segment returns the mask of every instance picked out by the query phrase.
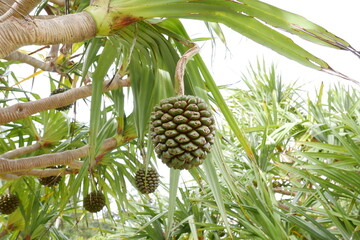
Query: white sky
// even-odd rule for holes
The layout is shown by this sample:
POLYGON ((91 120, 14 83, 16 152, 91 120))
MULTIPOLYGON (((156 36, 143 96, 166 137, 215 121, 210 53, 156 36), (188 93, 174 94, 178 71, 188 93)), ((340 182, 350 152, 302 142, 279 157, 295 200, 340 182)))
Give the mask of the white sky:
MULTIPOLYGON (((212 71, 216 80, 220 84, 233 83, 240 80, 241 74, 246 73, 249 62, 254 63, 258 57, 264 57, 267 64, 275 63, 276 66, 284 81, 293 81, 298 80, 301 84, 306 83, 314 84, 318 86, 322 81, 335 83, 339 78, 303 66, 293 61, 281 56, 273 51, 256 43, 225 27, 224 29, 230 52, 227 52, 220 42, 216 45, 215 58, 211 59, 211 43, 202 44, 198 44, 202 47, 201 54, 212 71)), ((359 15, 360 4, 360 0, 345 0, 341 1, 335 0, 265 0, 263 1, 278 7, 303 16, 308 19, 325 28, 329 31, 348 42, 356 49, 360 51, 360 13, 359 15)), ((296 37, 292 37, 295 42, 316 56, 324 60, 334 69, 360 82, 360 59, 352 53, 333 49, 310 43, 295 36, 296 37)), ((200 22, 197 27, 192 23, 190 28, 188 28, 194 38, 204 36, 199 29, 205 29, 200 22)))

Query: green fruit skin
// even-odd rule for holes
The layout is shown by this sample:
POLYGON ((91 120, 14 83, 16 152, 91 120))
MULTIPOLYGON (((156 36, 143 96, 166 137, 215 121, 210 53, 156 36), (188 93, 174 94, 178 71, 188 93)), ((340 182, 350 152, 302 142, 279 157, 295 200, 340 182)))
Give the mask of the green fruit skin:
POLYGON ((10 214, 14 212, 18 207, 20 204, 20 200, 16 194, 8 194, 0 197, 0 213, 3 214, 10 214))
POLYGON ((161 100, 159 105, 155 106, 154 110, 151 115, 150 132, 155 151, 157 155, 168 167, 178 169, 190 169, 203 163, 211 149, 211 145, 214 143, 215 131, 215 121, 210 109, 206 103, 201 98, 193 96, 178 96, 161 100))
POLYGON ((92 192, 85 197, 83 201, 83 205, 86 210, 93 213, 98 212, 101 210, 102 210, 106 203, 104 194, 98 191, 93 191, 95 192, 92 192))
POLYGON ((135 181, 136 186, 139 191, 143 194, 147 194, 155 192, 155 191, 159 185, 159 176, 155 169, 149 168, 147 170, 147 173, 145 169, 140 169, 136 172, 135 181))

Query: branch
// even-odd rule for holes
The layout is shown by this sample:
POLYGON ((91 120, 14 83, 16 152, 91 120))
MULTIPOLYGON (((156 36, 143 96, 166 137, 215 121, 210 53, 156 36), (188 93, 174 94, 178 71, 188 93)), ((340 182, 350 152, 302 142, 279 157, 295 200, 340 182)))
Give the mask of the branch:
POLYGON ((284 210, 288 211, 290 208, 286 205, 280 202, 278 202, 278 207, 279 207, 284 210))
POLYGON ((292 192, 287 190, 285 190, 281 188, 273 188, 273 190, 276 194, 277 193, 284 195, 295 196, 296 194, 296 192, 292 192))
POLYGON ((13 17, 18 18, 24 17, 28 15, 41 1, 42 0, 18 0, 13 3, 13 4, 0 18, 0 22, 2 22, 8 19, 13 16, 13 17))
MULTIPOLYGON (((45 154, 38 156, 16 159, 12 160, 0 159, 0 172, 1 174, 22 172, 34 169, 35 168, 45 168, 50 166, 61 165, 71 165, 73 161, 87 156, 89 151, 89 144, 74 150, 69 150, 62 152, 57 153, 45 154)), ((117 140, 114 138, 109 138, 105 140, 100 148, 100 152, 106 150, 110 148, 115 148, 118 144, 117 140)), ((130 139, 124 138, 124 142, 118 143, 122 144, 130 139)))
POLYGON ((1 155, 0 154, 0 158, 8 159, 12 159, 26 154, 31 153, 37 150, 43 146, 38 142, 37 143, 27 146, 18 148, 7 152, 1 155))
POLYGON ((32 16, 32 19, 38 19, 47 20, 56 18, 59 16, 51 15, 40 15, 36 16, 32 16))
MULTIPOLYGON (((82 87, 71 89, 63 93, 56 94, 49 97, 30 102, 18 103, 12 106, 5 108, 0 109, 0 125, 6 124, 10 122, 28 117, 36 113, 47 110, 52 109, 58 108, 64 106, 74 103, 76 100, 90 96, 92 91, 92 85, 88 85, 82 87)), ((122 80, 118 78, 113 80, 104 81, 103 86, 103 92, 116 89, 122 87, 131 85, 129 79, 122 80)))
MULTIPOLYGON (((0 179, 7 180, 7 181, 14 180, 15 180, 21 177, 21 176, 16 175, 12 174, 1 174, 0 177, 0 179)), ((1 240, 1 235, 0 238, 1 240)))
MULTIPOLYGON (((40 176, 42 177, 47 176, 52 176, 61 174, 76 173, 78 168, 79 170, 82 166, 84 162, 75 160, 82 158, 87 156, 90 148, 88 144, 84 146, 73 150, 69 150, 57 153, 45 154, 38 156, 16 159, 12 160, 4 159, 0 158, 0 178, 12 180, 17 178, 21 175, 40 176), (58 169, 54 169, 38 170, 35 168, 44 168, 57 165, 64 165, 69 166, 70 170, 58 169), (61 170, 66 172, 64 173, 60 172, 55 170, 61 170)), ((99 150, 101 152, 106 152, 131 140, 137 136, 130 133, 123 135, 117 135, 111 138, 105 139, 101 146, 99 150)))
POLYGON ((1 16, 9 10, 15 1, 16 0, 0 0, 0 16, 1 16))
MULTIPOLYGON (((79 168, 75 169, 71 168, 65 168, 61 169, 37 169, 26 171, 10 174, 4 174, 0 175, 0 178, 4 180, 14 180, 26 175, 27 176, 33 176, 41 178, 43 177, 56 176, 62 176, 68 174, 74 174, 78 173, 79 169, 78 171, 79 168)), ((80 169, 82 165, 82 161, 80 167, 80 169)))
POLYGON ((95 37, 96 33, 96 24, 91 15, 86 12, 82 12, 63 16, 55 17, 51 19, 43 20, 45 19, 27 19, 10 17, 10 18, 0 24, 0 46, 7 46, 0 48, 0 58, 3 58, 22 46, 29 45, 52 45, 62 43, 69 43, 80 42, 95 37))
POLYGON ((55 44, 57 45, 52 45, 49 52, 47 58, 46 56, 46 61, 51 63, 55 65, 55 63, 54 63, 58 56, 58 54, 60 46, 59 44, 55 44))
POLYGON ((5 59, 9 61, 18 61, 24 63, 26 63, 34 67, 45 71, 58 72, 55 66, 55 65, 52 64, 52 62, 44 62, 37 59, 33 57, 26 54, 22 53, 18 51, 14 51, 4 58, 5 59))
MULTIPOLYGON (((45 177, 54 176, 62 176, 67 174, 71 174, 78 173, 79 169, 65 168, 61 168, 59 169, 34 169, 32 170, 15 173, 13 173, 14 175, 21 176, 32 176, 41 178, 45 177)), ((82 167, 82 164, 81 165, 82 167)))

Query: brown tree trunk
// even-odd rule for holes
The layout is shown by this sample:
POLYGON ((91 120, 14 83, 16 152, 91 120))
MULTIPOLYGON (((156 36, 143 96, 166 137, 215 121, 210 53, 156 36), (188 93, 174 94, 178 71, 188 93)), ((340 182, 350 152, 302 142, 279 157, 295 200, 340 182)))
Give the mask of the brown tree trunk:
POLYGON ((29 45, 50 45, 62 43, 71 43, 83 41, 95 37, 96 33, 96 24, 91 15, 86 12, 79 13, 56 17, 49 19, 30 19, 10 17, 5 21, 0 23, 0 46, 7 46, 6 48, 2 47, 0 49, 0 58, 4 58, 12 52, 22 46, 29 45))

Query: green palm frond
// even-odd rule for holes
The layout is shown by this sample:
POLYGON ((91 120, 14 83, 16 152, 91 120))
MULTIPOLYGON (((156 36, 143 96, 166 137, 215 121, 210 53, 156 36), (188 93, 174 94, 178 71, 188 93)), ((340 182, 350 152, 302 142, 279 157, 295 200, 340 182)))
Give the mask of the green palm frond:
POLYGON ((243 2, 211 0, 197 1, 183 1, 185 0, 167 1, 161 0, 153 1, 149 4, 144 4, 140 1, 122 1, 114 0, 109 2, 109 6, 100 0, 99 3, 90 5, 85 10, 92 15, 97 24, 98 35, 107 35, 114 32, 131 23, 146 19, 161 18, 178 18, 193 19, 224 24, 243 35, 281 54, 306 66, 316 69, 325 71, 345 78, 351 81, 351 79, 335 71, 324 61, 318 58, 293 42, 291 39, 273 28, 275 27, 299 36, 314 43, 348 51, 358 55, 358 52, 348 43, 344 40, 336 36, 320 26, 300 16, 278 8, 260 1, 247 1, 243 2))

